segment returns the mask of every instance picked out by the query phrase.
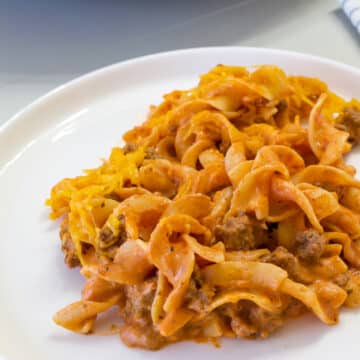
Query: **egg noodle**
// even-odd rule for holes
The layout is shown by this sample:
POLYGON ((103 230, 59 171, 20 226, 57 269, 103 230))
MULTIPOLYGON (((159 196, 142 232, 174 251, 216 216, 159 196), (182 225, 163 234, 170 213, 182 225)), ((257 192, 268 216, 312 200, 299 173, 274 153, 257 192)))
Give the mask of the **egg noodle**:
POLYGON ((119 309, 113 316, 122 318, 122 323, 112 328, 128 346, 155 349, 180 340, 214 341, 221 337, 263 338, 284 324, 286 320, 309 311, 327 325, 336 324, 340 306, 360 306, 360 182, 354 178, 355 169, 344 162, 344 156, 360 139, 360 102, 355 99, 347 101, 330 91, 325 83, 315 78, 288 76, 278 67, 267 65, 249 68, 219 65, 200 78, 197 87, 183 91, 177 90, 165 95, 162 104, 151 107, 146 122, 124 134, 125 147, 113 147, 109 158, 97 168, 85 171, 83 176, 63 179, 53 187, 47 205, 51 207, 51 219, 62 219, 60 234, 66 263, 71 267, 78 266, 86 281, 80 301, 72 303, 55 314, 54 321, 65 328, 80 333, 92 333, 98 315, 115 306, 119 309))

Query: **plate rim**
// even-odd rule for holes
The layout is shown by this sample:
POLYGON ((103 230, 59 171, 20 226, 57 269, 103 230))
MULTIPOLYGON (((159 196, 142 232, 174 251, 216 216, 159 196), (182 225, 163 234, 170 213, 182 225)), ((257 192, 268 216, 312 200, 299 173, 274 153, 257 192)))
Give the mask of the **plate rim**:
POLYGON ((236 46, 210 46, 206 47, 196 47, 172 50, 153 53, 146 55, 131 58, 101 67, 74 78, 58 86, 32 101, 13 115, 0 126, 0 136, 4 135, 10 128, 14 126, 17 121, 21 121, 21 117, 32 111, 38 106, 43 104, 50 99, 55 96, 61 95, 65 91, 90 79, 102 75, 103 73, 110 72, 126 65, 139 63, 145 61, 153 60, 157 58, 172 56, 180 54, 193 53, 198 53, 210 51, 228 51, 241 50, 253 52, 272 52, 281 55, 294 56, 323 63, 342 68, 345 70, 357 73, 360 75, 360 69, 354 66, 335 60, 329 58, 302 52, 266 47, 236 46))

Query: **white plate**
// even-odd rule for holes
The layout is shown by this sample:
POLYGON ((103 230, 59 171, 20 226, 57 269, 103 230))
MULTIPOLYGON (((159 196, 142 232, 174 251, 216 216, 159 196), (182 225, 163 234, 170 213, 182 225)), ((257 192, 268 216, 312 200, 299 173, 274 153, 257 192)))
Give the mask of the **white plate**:
MULTIPOLYGON (((347 97, 360 97, 360 70, 327 60, 289 52, 266 49, 244 48, 204 48, 164 53, 128 61, 94 72, 57 89, 28 107, 0 129, 0 357, 8 360, 43 359, 158 359, 190 359, 197 356, 207 360, 240 358, 253 359, 320 359, 326 354, 328 359, 346 355, 347 351, 360 353, 360 310, 342 311, 340 325, 333 327, 326 326, 310 315, 293 321, 266 341, 225 340, 220 350, 205 344, 183 343, 172 345, 157 353, 125 348, 118 337, 86 336, 76 335, 54 325, 50 317, 57 309, 79 298, 83 281, 77 269, 70 270, 64 265, 58 237, 58 224, 49 222, 44 202, 52 185, 62 178, 79 174, 82 169, 98 165, 100 157, 107 157, 112 146, 119 144, 123 132, 144 119, 148 106, 161 100, 161 95, 173 89, 190 87, 195 84, 199 75, 218 63, 246 65, 267 63, 279 65, 290 73, 316 76, 328 82, 330 87, 347 97)), ((360 164, 360 158, 354 155, 352 160, 360 164)))

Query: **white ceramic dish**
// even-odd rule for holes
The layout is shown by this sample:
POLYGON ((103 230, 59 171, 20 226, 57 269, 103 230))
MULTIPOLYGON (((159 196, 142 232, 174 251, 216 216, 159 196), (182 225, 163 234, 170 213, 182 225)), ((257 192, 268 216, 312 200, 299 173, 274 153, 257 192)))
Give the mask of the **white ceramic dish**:
MULTIPOLYGON (((57 89, 26 108, 0 129, 0 350, 0 359, 14 360, 33 359, 39 360, 88 359, 191 359, 197 356, 208 360, 241 358, 252 359, 337 359, 350 353, 355 357, 359 354, 360 310, 342 311, 340 325, 329 328, 310 315, 293 321, 266 341, 225 340, 220 350, 206 344, 182 343, 170 346, 157 353, 126 348, 117 337, 91 336, 76 335, 54 325, 51 319, 53 313, 62 306, 78 299, 83 281, 77 270, 68 270, 63 262, 58 235, 58 224, 49 222, 44 202, 52 185, 65 176, 75 176, 83 169, 99 164, 99 158, 107 156, 112 146, 119 144, 123 132, 143 120, 149 104, 160 102, 162 94, 173 89, 190 87, 196 83, 198 75, 219 63, 249 65, 265 63, 277 64, 290 73, 316 76, 326 81, 332 89, 347 97, 360 97, 360 70, 321 58, 278 50, 231 47, 194 49, 159 54, 136 59, 108 67, 85 76, 57 89)), ((360 156, 355 153, 349 160, 360 168, 360 156)))

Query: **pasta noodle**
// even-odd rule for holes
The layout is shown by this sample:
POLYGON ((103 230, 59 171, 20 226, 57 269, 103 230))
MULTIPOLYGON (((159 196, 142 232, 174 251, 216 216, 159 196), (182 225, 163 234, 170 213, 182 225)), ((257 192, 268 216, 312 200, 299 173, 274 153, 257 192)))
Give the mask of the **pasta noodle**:
POLYGON ((113 148, 109 157, 98 168, 87 170, 82 176, 63 179, 52 188, 47 204, 51 209, 50 218, 61 220, 60 236, 66 264, 70 267, 79 266, 86 281, 80 300, 55 313, 54 321, 63 328, 82 333, 92 333, 98 315, 115 306, 123 322, 118 331, 126 345, 154 350, 181 340, 215 340, 222 336, 250 338, 267 337, 289 319, 308 310, 327 325, 336 324, 340 306, 360 306, 360 182, 354 177, 355 169, 345 163, 344 157, 360 139, 360 104, 358 100, 347 101, 335 94, 319 79, 289 75, 275 66, 265 65, 250 68, 219 65, 200 77, 199 85, 189 90, 177 90, 165 95, 162 104, 151 107, 146 122, 124 134, 125 146, 113 148))

